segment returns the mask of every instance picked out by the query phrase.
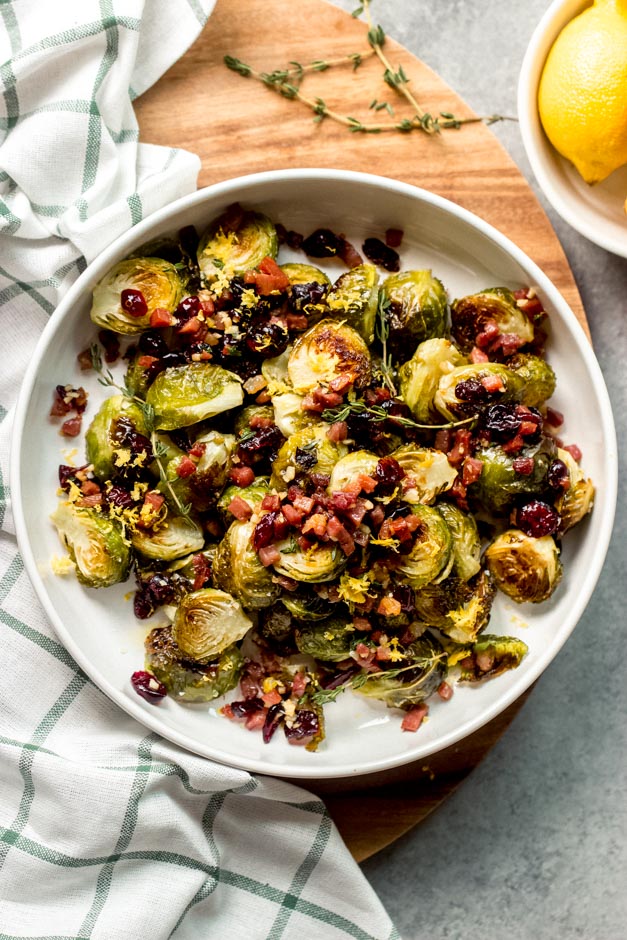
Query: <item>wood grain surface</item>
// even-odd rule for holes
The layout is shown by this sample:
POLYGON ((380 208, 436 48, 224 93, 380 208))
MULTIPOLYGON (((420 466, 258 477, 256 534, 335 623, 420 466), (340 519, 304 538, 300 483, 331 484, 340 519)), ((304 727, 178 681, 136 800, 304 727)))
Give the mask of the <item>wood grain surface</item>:
MULTIPOLYGON (((291 59, 304 63, 368 50, 365 25, 322 0, 221 0, 196 44, 136 104, 141 141, 187 149, 201 156, 200 186, 262 170, 301 167, 329 167, 366 171, 401 180, 431 190, 475 212, 505 234, 536 261, 559 288, 587 332, 584 310, 570 269, 553 229, 523 176, 485 124, 472 124, 434 136, 417 133, 355 134, 329 120, 314 124, 311 113, 298 102, 287 100, 256 81, 228 70, 223 63, 224 54, 234 55, 262 72, 287 67, 291 59)), ((462 781, 502 734, 524 701, 525 695, 500 716, 453 748, 395 771, 348 780, 306 783, 308 788, 322 794, 352 854, 360 861, 392 842, 426 816, 462 781)), ((310 98, 322 97, 331 109, 372 122, 371 100, 389 101, 395 110, 395 119, 412 116, 408 105, 381 81, 381 64, 371 57, 355 72, 349 64, 306 76, 302 89, 310 98)), ((385 48, 394 66, 402 65, 421 104, 432 113, 451 112, 460 118, 473 116, 466 104, 429 68, 390 39, 385 48)), ((376 118, 389 119, 385 110, 376 118)))

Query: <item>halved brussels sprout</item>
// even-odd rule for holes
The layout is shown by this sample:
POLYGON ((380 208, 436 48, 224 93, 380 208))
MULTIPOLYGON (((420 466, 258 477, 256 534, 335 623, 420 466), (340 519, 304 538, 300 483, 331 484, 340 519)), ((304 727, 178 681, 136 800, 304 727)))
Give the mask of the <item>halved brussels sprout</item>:
POLYGON ((594 503, 595 489, 591 479, 586 479, 581 468, 568 451, 558 448, 557 455, 565 464, 569 472, 570 480, 570 486, 556 502, 555 507, 561 516, 560 534, 564 533, 582 520, 584 516, 591 512, 594 503))
POLYGON ((316 583, 330 581, 339 575, 346 565, 347 558, 337 545, 320 543, 305 552, 299 549, 294 550, 294 543, 290 540, 285 540, 276 545, 282 557, 273 566, 276 573, 302 583, 316 583))
POLYGON ((432 504, 439 494, 450 489, 457 476, 457 472, 450 464, 445 454, 440 451, 434 449, 419 447, 413 444, 406 444, 393 451, 391 456, 397 461, 405 472, 406 476, 403 480, 402 493, 402 499, 409 503, 432 504))
POLYGON ((481 569, 481 541, 474 516, 463 512, 454 504, 443 502, 437 505, 437 509, 444 518, 452 534, 454 562, 452 571, 454 575, 463 581, 467 581, 475 575, 481 569))
POLYGON ((147 392, 146 401, 154 408, 156 427, 163 430, 172 430, 191 425, 241 405, 243 401, 243 393, 240 379, 232 373, 214 364, 203 362, 192 362, 188 364, 169 368, 159 374, 147 392))
MULTIPOLYGON (((147 430, 144 417, 140 407, 133 401, 122 395, 114 395, 104 401, 87 430, 85 437, 86 456, 88 463, 93 465, 95 475, 104 482, 125 471, 125 469, 138 455, 132 455, 130 449, 124 445, 125 435, 130 431, 146 436, 147 430)), ((150 442, 146 439, 145 454, 143 459, 146 466, 152 458, 150 442)))
POLYGON ((465 363, 465 359, 457 349, 449 340, 441 338, 433 338, 420 343, 412 358, 401 366, 398 373, 401 396, 416 418, 421 424, 439 423, 441 418, 434 406, 434 398, 443 374, 465 363))
POLYGON ((131 258, 118 262, 101 280, 95 287, 90 315, 93 322, 100 327, 122 334, 137 334, 149 328, 151 315, 158 307, 173 312, 183 296, 183 286, 175 267, 163 259, 152 257, 131 258), (142 295, 145 312, 138 316, 130 314, 122 305, 122 292, 126 290, 132 290, 142 295))
POLYGON ((267 384, 266 389, 269 395, 273 397, 278 394, 289 393, 294 392, 288 372, 288 365, 292 347, 288 347, 285 351, 278 356, 270 359, 264 359, 261 366, 261 372, 267 384))
POLYGON ((476 338, 485 328, 487 321, 491 320, 495 321, 501 334, 514 334, 520 337, 526 344, 532 342, 534 337, 534 328, 530 319, 518 305, 514 294, 506 288, 490 288, 476 294, 466 296, 453 302, 451 309, 452 324, 451 333, 462 350, 469 353, 476 342, 476 338))
POLYGON ((231 522, 233 518, 229 510, 230 504, 234 497, 239 497, 245 501, 253 511, 260 503, 264 497, 270 492, 269 477, 258 476, 249 486, 241 487, 235 484, 231 484, 224 489, 218 500, 218 508, 224 520, 231 522))
POLYGON ((364 674, 365 678, 359 677, 362 681, 354 686, 355 691, 368 697, 382 700, 390 707, 409 708, 423 701, 433 694, 444 679, 447 671, 447 655, 442 646, 431 635, 424 635, 406 647, 398 649, 403 654, 399 664, 394 663, 392 667, 381 671, 364 674))
POLYGON ((359 388, 367 384, 370 376, 370 355, 367 347, 360 335, 347 324, 326 319, 313 326, 298 338, 294 345, 288 360, 288 376, 295 392, 305 394, 320 386, 327 388, 334 379, 346 379, 347 383, 359 388))
POLYGON ((277 645, 283 647, 290 643, 293 647, 292 639, 293 641, 292 617, 289 611, 279 603, 260 613, 258 628, 260 634, 263 639, 269 642, 271 646, 277 645))
POLYGON ((347 453, 347 446, 341 442, 331 442, 327 436, 329 424, 321 423, 297 431, 282 445, 272 466, 272 473, 269 486, 281 491, 299 474, 312 472, 330 475, 337 461, 347 453))
POLYGON ((396 570, 401 579, 417 590, 434 580, 447 578, 454 561, 451 532, 443 518, 435 508, 414 504, 411 512, 419 517, 421 525, 416 531, 415 540, 411 550, 408 554, 400 556, 400 563, 396 570))
POLYGON ((149 386, 149 367, 140 365, 140 359, 144 358, 142 353, 138 351, 129 362, 125 377, 125 385, 131 394, 140 398, 144 399, 149 386))
POLYGON ((145 557, 155 560, 170 561, 201 550, 204 545, 204 537, 201 529, 194 520, 186 516, 176 514, 169 509, 166 516, 159 526, 152 529, 134 528, 131 537, 133 548, 145 557))
POLYGON ((239 603, 229 594, 211 587, 190 593, 184 597, 177 608, 172 629, 174 639, 184 656, 200 662, 207 662, 213 660, 225 649, 243 638, 252 625, 252 621, 246 616, 239 603))
POLYGON ((301 621, 319 621, 329 617, 332 612, 335 605, 322 598, 313 591, 307 594, 307 589, 303 588, 296 592, 285 592, 281 598, 281 602, 295 619, 301 621))
POLYGON ((427 624, 438 628, 441 632, 460 643, 473 642, 489 621, 492 603, 496 592, 496 586, 486 572, 482 571, 480 575, 467 582, 455 577, 450 577, 438 584, 430 583, 415 594, 415 604, 418 617, 427 624))
POLYGON ((165 477, 160 483, 158 488, 169 501, 172 490, 182 505, 190 503, 197 512, 205 512, 213 505, 218 493, 225 485, 232 465, 231 456, 237 443, 234 435, 221 433, 217 431, 210 431, 197 437, 195 444, 202 444, 205 448, 196 465, 196 470, 190 474, 179 475, 179 469, 189 463, 189 456, 182 452, 167 463, 165 477))
POLYGON ((332 285, 329 277, 321 270, 313 265, 295 262, 291 262, 281 265, 281 268, 290 281, 290 285, 298 285, 318 283, 324 285, 332 285))
POLYGON ((301 623, 296 627, 294 633, 296 645, 299 651, 304 654, 310 655, 316 659, 331 662, 340 662, 348 657, 353 646, 357 642, 355 638, 355 630, 348 618, 332 617, 325 620, 315 622, 301 623))
POLYGON ((356 480, 359 475, 374 475, 380 457, 365 450, 359 450, 348 453, 339 460, 332 469, 328 492, 333 493, 341 490, 348 484, 356 480))
POLYGON ((275 394, 272 398, 274 410, 274 422, 284 436, 288 438, 295 433, 320 421, 319 416, 313 412, 305 411, 302 406, 304 396, 289 392, 275 394))
POLYGON ((223 274, 230 279, 235 275, 240 275, 258 266, 265 257, 275 258, 278 251, 278 240, 275 227, 269 218, 258 212, 241 210, 231 207, 212 222, 201 238, 198 249, 198 263, 203 282, 209 286, 223 274))
POLYGON ((487 678, 492 678, 512 669, 517 668, 528 651, 528 647, 523 641, 513 637, 484 634, 470 648, 467 655, 461 662, 460 682, 477 682, 487 678))
POLYGON ((238 647, 234 644, 228 646, 213 660, 205 664, 193 662, 180 649, 172 637, 172 626, 154 628, 145 640, 146 656, 145 666, 166 688, 170 696, 182 702, 193 703, 208 702, 223 695, 237 685, 243 664, 243 657, 238 647))
POLYGON ((517 375, 523 382, 523 392, 521 400, 524 404, 530 407, 538 407, 546 401, 553 395, 556 385, 556 379, 554 371, 546 360, 538 356, 525 353, 519 353, 507 360, 507 367, 517 375))
POLYGON ((50 518, 57 530, 61 541, 65 545, 74 564, 78 580, 87 586, 95 588, 106 587, 126 580, 129 576, 132 558, 120 524, 116 520, 105 517, 94 509, 78 507, 70 502, 62 501, 50 518))
POLYGON ((498 588, 518 603, 530 602, 538 603, 550 597, 561 579, 562 571, 558 548, 553 538, 549 535, 538 538, 531 537, 519 530, 511 529, 498 536, 487 549, 485 555, 486 562, 498 588))
POLYGON ((448 333, 448 308, 446 292, 441 282, 433 276, 431 270, 414 270, 391 275, 383 282, 381 290, 383 301, 387 303, 385 314, 389 328, 388 347, 397 360, 404 362, 419 344, 430 338, 445 337, 448 333))
POLYGON ((500 445, 495 444, 477 449, 474 455, 483 465, 478 479, 468 487, 469 495, 489 512, 499 515, 505 513, 514 503, 517 496, 534 496, 541 499, 546 489, 549 468, 555 456, 555 445, 546 438, 538 444, 526 446, 516 455, 507 454, 500 445), (533 457, 534 466, 532 473, 520 474, 514 467, 514 461, 518 458, 533 457))
POLYGON ((203 445, 204 449, 198 461, 196 473, 199 483, 217 490, 221 489, 226 483, 232 464, 231 457, 237 446, 237 440, 234 434, 222 433, 216 430, 211 430, 196 437, 195 445, 203 445))
POLYGON ((362 264, 341 275, 325 296, 330 318, 342 320, 358 332, 369 346, 373 341, 375 322, 378 305, 378 275, 376 267, 370 264, 362 264))
POLYGON ((271 606, 281 593, 281 587, 273 582, 272 571, 261 564, 251 541, 255 526, 255 522, 235 521, 230 526, 220 544, 214 561, 213 578, 215 585, 233 596, 246 608, 255 609, 271 606))
POLYGON ((520 402, 524 396, 524 380, 503 364, 492 362, 483 362, 460 366, 441 377, 434 399, 434 405, 438 412, 448 420, 453 421, 477 413, 477 406, 485 403, 520 402), (499 379, 502 386, 494 392, 489 392, 485 388, 485 401, 477 398, 473 388, 473 396, 468 398, 457 394, 461 387, 470 388, 464 383, 470 383, 474 386, 483 386, 483 380, 487 382, 499 379))

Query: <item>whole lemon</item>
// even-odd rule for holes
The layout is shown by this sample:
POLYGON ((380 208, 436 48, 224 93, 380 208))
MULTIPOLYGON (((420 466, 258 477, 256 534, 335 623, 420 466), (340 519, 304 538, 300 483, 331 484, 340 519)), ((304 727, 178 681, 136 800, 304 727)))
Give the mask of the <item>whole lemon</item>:
POLYGON ((559 153, 572 162, 587 183, 598 183, 627 161, 627 0, 595 0, 592 6, 568 23, 559 35, 549 53, 540 82, 538 100, 540 117, 547 136, 559 153))

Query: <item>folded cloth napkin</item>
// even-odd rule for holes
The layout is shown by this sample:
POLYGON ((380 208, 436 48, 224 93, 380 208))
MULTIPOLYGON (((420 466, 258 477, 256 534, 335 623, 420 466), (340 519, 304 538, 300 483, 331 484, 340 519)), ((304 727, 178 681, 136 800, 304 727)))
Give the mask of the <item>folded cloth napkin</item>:
POLYGON ((119 234, 164 203, 196 188, 199 158, 183 151, 140 144, 131 101, 153 83, 189 46, 208 17, 214 0, 65 0, 61 3, 0 0, 0 76, 4 105, 0 118, 0 299, 3 348, 0 381, 0 621, 3 666, 0 687, 0 932, 1 938, 97 938, 103 940, 182 938, 388 938, 398 934, 343 844, 322 803, 310 794, 275 779, 252 776, 189 754, 150 733, 107 700, 82 673, 56 638, 30 587, 14 538, 7 481, 8 436, 19 381, 38 337, 60 297, 90 260, 119 234))

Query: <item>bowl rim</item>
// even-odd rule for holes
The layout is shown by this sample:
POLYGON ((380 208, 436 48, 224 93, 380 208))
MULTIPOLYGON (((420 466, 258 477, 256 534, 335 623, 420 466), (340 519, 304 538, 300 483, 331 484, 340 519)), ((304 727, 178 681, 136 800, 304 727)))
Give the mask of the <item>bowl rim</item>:
POLYGON ((627 257, 627 216, 624 242, 618 241, 606 232, 602 226, 597 227, 589 225, 578 213, 569 199, 565 199, 554 185, 545 152, 546 148, 554 149, 546 137, 540 123, 537 100, 540 77, 550 49, 562 28, 587 7, 591 5, 592 0, 554 0, 534 30, 526 50, 519 75, 517 94, 517 107, 520 131, 525 150, 535 176, 545 196, 560 216, 573 228, 590 241, 602 248, 621 257, 627 257))
POLYGON ((615 430, 609 397, 600 368, 584 330, 565 300, 547 276, 522 250, 490 224, 450 200, 410 184, 375 175, 347 170, 300 168, 288 170, 273 170, 234 178, 211 185, 174 201, 151 215, 116 239, 89 265, 63 297, 40 336, 22 383, 17 402, 11 442, 10 473, 16 534, 26 571, 44 609, 61 641, 78 665, 110 699, 142 724, 189 751, 238 769, 293 779, 313 779, 343 778, 375 773, 413 762, 445 749, 479 729, 501 713, 532 685, 550 663, 576 626, 594 590, 604 562, 612 532, 617 494, 617 451, 615 430), (389 757, 366 760, 358 766, 293 767, 270 760, 235 758, 218 748, 206 747, 186 734, 162 725, 157 709, 147 711, 138 697, 136 702, 102 675, 97 665, 83 654, 49 598, 32 550, 25 519, 21 486, 22 444, 25 434, 25 421, 32 393, 36 384, 39 365, 47 351, 48 340, 93 278, 95 270, 104 269, 131 244, 178 212, 219 197, 246 196, 245 189, 275 183, 281 180, 294 180, 350 182, 384 189, 430 205, 475 229, 529 272, 531 278, 568 323, 579 352, 593 381, 599 405, 603 434, 611 452, 606 455, 607 474, 603 515, 598 519, 599 535, 594 559, 578 589, 568 622, 570 626, 542 651, 535 664, 525 671, 494 704, 445 735, 437 742, 389 757))

